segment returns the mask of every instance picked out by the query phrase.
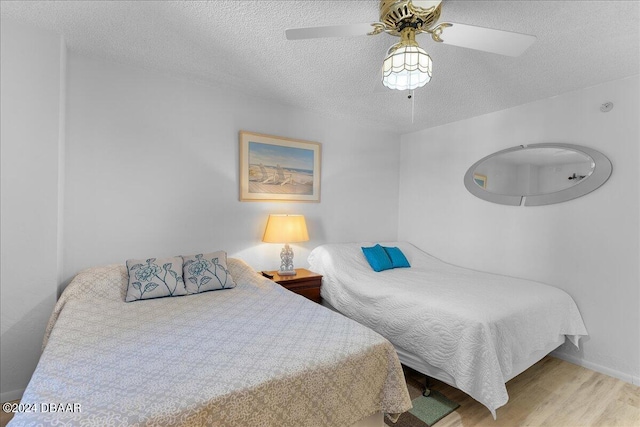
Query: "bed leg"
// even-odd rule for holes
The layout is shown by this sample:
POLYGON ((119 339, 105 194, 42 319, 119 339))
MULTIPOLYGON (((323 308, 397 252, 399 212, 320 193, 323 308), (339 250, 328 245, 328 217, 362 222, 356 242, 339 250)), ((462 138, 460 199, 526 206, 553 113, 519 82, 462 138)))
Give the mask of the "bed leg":
POLYGON ((422 392, 423 396, 427 397, 430 395, 431 391, 429 387, 430 381, 429 377, 425 375, 425 385, 423 393, 422 392))

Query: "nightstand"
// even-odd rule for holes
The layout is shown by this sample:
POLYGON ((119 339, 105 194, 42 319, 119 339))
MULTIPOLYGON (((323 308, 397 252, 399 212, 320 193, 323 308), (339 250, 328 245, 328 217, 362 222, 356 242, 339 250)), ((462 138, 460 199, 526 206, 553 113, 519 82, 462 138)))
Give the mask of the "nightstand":
POLYGON ((322 300, 320 293, 323 276, 315 273, 303 268, 296 268, 297 275, 293 276, 281 276, 277 274, 277 271, 268 271, 267 273, 274 276, 272 280, 289 290, 295 293, 303 296, 321 305, 322 300))

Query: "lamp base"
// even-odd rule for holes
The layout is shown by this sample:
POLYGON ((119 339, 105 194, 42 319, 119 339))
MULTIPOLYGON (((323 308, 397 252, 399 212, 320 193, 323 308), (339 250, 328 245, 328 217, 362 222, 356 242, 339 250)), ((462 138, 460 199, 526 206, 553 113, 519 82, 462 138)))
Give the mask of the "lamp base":
POLYGON ((295 276, 296 272, 293 266, 293 260, 294 254, 292 248, 286 243, 281 251, 281 264, 280 269, 277 273, 281 276, 295 276))
POLYGON ((276 273, 280 276, 294 276, 297 274, 295 270, 290 270, 288 271, 279 271, 276 273))

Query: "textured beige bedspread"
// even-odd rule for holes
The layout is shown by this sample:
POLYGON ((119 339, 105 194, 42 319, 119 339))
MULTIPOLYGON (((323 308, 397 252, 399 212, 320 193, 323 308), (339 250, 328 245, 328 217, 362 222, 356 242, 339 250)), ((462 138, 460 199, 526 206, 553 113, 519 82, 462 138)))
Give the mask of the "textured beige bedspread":
POLYGON ((21 402, 37 404, 46 403, 79 404, 80 410, 50 413, 41 411, 17 414, 10 425, 169 425, 192 426, 347 426, 377 411, 400 413, 409 409, 411 405, 400 364, 392 345, 372 330, 288 291, 257 274, 242 261, 229 259, 231 275, 238 284, 236 288, 186 296, 124 303, 127 275, 125 266, 116 265, 89 269, 78 275, 61 296, 49 323, 43 354, 21 402))

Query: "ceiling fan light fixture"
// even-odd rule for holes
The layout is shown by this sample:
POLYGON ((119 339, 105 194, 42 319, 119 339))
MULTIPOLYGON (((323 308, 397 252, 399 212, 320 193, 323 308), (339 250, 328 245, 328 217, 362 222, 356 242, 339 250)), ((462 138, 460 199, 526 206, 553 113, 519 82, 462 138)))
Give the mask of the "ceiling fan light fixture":
POLYGON ((382 70, 382 81, 383 85, 391 89, 400 90, 412 90, 423 86, 431 80, 432 72, 432 61, 430 57, 424 49, 420 48, 415 39, 415 31, 411 28, 406 28, 401 31, 401 41, 390 48, 383 63, 382 70))
POLYGON ((391 89, 400 90, 412 90, 424 86, 431 80, 432 74, 432 61, 429 55, 420 46, 404 45, 392 50, 384 60, 382 70, 382 81, 383 85, 391 89))

